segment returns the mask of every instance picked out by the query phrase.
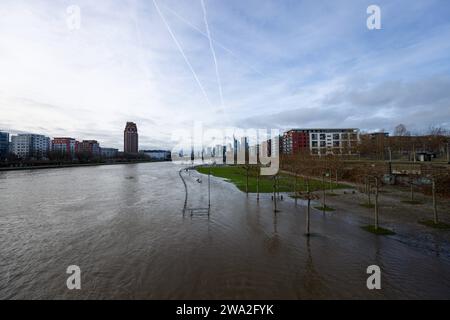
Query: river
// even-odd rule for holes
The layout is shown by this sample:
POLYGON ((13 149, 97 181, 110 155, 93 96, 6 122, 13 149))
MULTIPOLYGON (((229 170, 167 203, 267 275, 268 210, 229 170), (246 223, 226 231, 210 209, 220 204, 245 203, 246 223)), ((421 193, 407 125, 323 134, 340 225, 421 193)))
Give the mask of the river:
MULTIPOLYGON (((305 208, 289 199, 279 202, 280 213, 273 215, 270 195, 263 195, 258 203, 254 194, 247 196, 231 184, 217 178, 211 178, 211 216, 183 214, 185 189, 178 172, 180 168, 171 163, 145 163, 124 165, 0 172, 0 299, 311 299, 450 298, 450 261, 447 257, 425 252, 388 236, 376 236, 361 229, 356 218, 313 210, 311 218, 312 237, 305 237, 305 208), (381 290, 368 290, 366 286, 366 267, 374 264, 381 268, 381 290), (66 268, 75 264, 81 268, 81 290, 68 290, 66 268)), ((197 173, 183 173, 189 192, 188 207, 207 207, 207 178, 197 173)))

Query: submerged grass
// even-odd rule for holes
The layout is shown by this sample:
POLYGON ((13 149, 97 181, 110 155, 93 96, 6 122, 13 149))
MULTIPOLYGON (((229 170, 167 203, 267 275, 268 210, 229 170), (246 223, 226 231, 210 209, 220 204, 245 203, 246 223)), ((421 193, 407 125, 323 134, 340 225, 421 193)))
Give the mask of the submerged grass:
POLYGON ((370 203, 371 204, 367 203, 360 203, 359 205, 366 208, 374 208, 375 206, 374 204, 370 203))
POLYGON ((403 200, 400 202, 413 205, 419 205, 424 203, 418 200, 403 200))
POLYGON ((361 228, 367 231, 377 235, 393 235, 396 233, 391 230, 380 227, 376 228, 375 227, 374 225, 365 225, 367 226, 362 226, 361 228))
MULTIPOLYGON (((209 170, 213 176, 224 178, 238 187, 241 191, 246 192, 246 169, 242 166, 231 165, 229 166, 223 166, 213 167, 201 166, 196 168, 199 173, 208 174, 209 170)), ((294 192, 295 177, 287 174, 279 174, 279 187, 277 190, 280 192, 294 192)), ((273 176, 259 176, 259 193, 269 193, 273 192, 273 176)), ((250 193, 257 193, 257 185, 256 168, 254 168, 249 171, 248 188, 250 193)), ((329 191, 330 183, 327 181, 323 186, 322 181, 311 179, 309 181, 309 187, 311 192, 325 189, 329 191)), ((297 182, 296 191, 306 191, 306 179, 297 176, 297 182)), ((353 187, 343 184, 332 183, 331 185, 332 189, 352 188, 353 187)))
POLYGON ((450 224, 445 223, 441 222, 438 222, 437 224, 432 220, 420 220, 419 223, 424 225, 430 227, 437 229, 450 229, 450 224))
POLYGON ((325 208, 324 206, 320 206, 314 207, 316 209, 322 211, 335 211, 335 209, 331 207, 325 205, 325 208))

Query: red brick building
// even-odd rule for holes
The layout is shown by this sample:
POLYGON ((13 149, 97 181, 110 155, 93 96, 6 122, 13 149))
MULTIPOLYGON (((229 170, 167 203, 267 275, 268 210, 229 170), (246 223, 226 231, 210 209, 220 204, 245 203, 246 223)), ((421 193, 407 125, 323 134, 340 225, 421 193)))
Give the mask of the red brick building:
POLYGON ((281 142, 281 147, 282 153, 287 154, 295 154, 301 151, 309 151, 310 146, 309 139, 309 130, 293 129, 284 133, 281 142))
POLYGON ((95 140, 82 140, 84 141, 78 143, 78 152, 88 154, 92 156, 99 156, 100 154, 100 144, 95 140))
POLYGON ((52 141, 52 150, 53 152, 57 152, 68 156, 73 158, 78 151, 78 142, 73 138, 61 137, 57 137, 59 138, 54 138, 52 141))

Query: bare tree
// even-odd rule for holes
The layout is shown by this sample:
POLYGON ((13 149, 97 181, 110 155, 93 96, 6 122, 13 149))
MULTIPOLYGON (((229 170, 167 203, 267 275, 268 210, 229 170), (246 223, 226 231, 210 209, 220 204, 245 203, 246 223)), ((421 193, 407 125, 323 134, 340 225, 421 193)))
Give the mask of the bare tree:
POLYGON ((394 136, 409 136, 412 134, 406 129, 405 125, 401 124, 400 124, 396 126, 394 130, 394 136))

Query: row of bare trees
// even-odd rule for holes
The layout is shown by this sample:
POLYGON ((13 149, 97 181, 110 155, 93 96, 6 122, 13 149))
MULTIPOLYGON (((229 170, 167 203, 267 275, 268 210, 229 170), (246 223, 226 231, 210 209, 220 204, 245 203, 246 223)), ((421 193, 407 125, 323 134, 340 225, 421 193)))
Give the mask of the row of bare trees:
POLYGON ((430 127, 426 133, 413 135, 408 131, 404 125, 398 125, 394 131, 394 136, 389 136, 383 132, 373 133, 368 134, 362 133, 360 137, 360 142, 356 147, 359 155, 364 158, 380 160, 405 160, 414 161, 416 152, 423 151, 430 152, 435 154, 442 159, 449 161, 449 157, 450 131, 440 127, 430 127))

